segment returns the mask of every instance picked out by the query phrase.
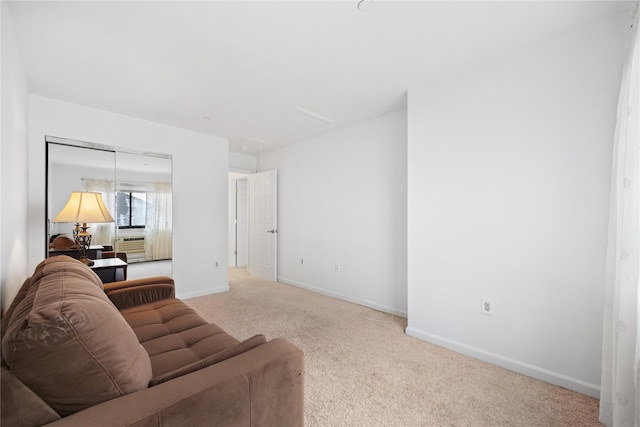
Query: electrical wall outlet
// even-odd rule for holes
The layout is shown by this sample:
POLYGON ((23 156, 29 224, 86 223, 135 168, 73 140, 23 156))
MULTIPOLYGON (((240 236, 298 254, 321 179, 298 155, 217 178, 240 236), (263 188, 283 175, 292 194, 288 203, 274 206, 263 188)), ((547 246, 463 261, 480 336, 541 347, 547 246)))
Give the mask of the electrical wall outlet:
POLYGON ((494 303, 492 299, 485 298, 481 298, 481 313, 487 315, 493 315, 494 309, 494 303))
POLYGON ((300 258, 300 263, 299 261, 300 266, 304 266, 304 259, 302 258, 300 258))
POLYGON ((217 260, 215 263, 215 267, 219 267, 219 263, 217 260))
POLYGON ((339 264, 335 264, 334 269, 336 273, 340 273, 341 271, 341 265, 339 264))

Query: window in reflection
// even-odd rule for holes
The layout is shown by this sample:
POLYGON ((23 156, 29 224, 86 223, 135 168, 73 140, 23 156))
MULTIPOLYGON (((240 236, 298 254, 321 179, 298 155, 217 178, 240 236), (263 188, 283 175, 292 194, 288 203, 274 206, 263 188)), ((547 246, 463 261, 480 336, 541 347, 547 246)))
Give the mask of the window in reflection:
POLYGON ((118 191, 116 195, 117 215, 117 224, 119 229, 138 228, 145 228, 146 220, 146 209, 147 205, 146 196, 146 192, 135 192, 131 191, 127 192, 122 191, 118 191))

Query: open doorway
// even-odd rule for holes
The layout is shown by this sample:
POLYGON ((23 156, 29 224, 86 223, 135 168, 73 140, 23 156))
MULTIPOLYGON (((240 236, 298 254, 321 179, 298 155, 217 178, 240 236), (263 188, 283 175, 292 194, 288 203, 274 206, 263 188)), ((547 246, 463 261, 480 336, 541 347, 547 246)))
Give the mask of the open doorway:
POLYGON ((228 258, 230 267, 246 267, 248 263, 248 190, 248 183, 247 178, 248 174, 232 172, 229 172, 229 254, 228 258))
POLYGON ((229 172, 229 267, 247 268, 251 275, 268 280, 277 281, 277 169, 250 174, 229 172))

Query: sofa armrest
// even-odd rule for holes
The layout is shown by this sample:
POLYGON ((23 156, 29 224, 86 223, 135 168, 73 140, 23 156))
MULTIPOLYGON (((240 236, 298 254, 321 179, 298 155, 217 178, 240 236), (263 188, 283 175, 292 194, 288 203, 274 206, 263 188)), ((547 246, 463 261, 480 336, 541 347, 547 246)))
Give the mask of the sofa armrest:
POLYGON ((36 394, 10 372, 8 368, 3 365, 0 371, 0 390, 2 409, 0 412, 0 424, 8 426, 38 426, 60 419, 60 416, 36 394))
POLYGON ((53 427, 92 425, 99 419, 102 426, 166 426, 206 425, 302 426, 304 421, 304 370, 303 351, 284 339, 275 339, 239 355, 189 374, 171 380, 153 387, 107 401, 46 425, 53 427))
POLYGON ((165 276, 152 277, 132 280, 113 282, 104 284, 104 291, 110 299, 119 310, 126 308, 170 298, 175 298, 175 288, 174 281, 171 277, 165 276))

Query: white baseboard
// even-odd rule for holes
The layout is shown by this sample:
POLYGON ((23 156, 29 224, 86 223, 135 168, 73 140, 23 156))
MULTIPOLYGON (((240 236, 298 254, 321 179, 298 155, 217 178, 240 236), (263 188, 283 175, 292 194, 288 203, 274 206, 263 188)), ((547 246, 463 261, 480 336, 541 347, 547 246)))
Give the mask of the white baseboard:
POLYGON ((222 286, 210 289, 203 290, 194 292, 183 293, 177 292, 176 297, 180 299, 186 299, 198 297, 212 294, 224 292, 229 291, 230 287, 229 289, 228 283, 226 286, 222 286))
POLYGON ((474 347, 415 329, 408 327, 405 331, 408 335, 425 341, 454 351, 479 360, 546 382, 585 394, 595 398, 600 398, 600 386, 590 383, 520 361, 474 347))
POLYGON ((321 288, 296 281, 282 277, 278 277, 278 281, 287 284, 305 289, 324 295, 339 299, 356 304, 371 308, 383 312, 397 316, 407 318, 407 311, 369 301, 351 297, 350 296, 335 292, 326 290, 321 288))

